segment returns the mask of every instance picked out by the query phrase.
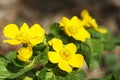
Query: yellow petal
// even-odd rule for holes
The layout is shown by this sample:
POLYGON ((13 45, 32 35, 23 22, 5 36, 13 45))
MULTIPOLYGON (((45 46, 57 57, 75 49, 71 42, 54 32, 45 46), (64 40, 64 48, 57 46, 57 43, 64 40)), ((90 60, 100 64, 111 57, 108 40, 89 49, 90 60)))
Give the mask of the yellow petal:
POLYGON ((68 18, 64 17, 63 17, 61 21, 63 25, 64 23, 64 27, 70 26, 71 24, 70 25, 70 20, 68 18))
POLYGON ((65 26, 64 31, 69 37, 73 35, 70 33, 69 27, 66 27, 65 26))
POLYGON ((20 27, 20 32, 28 32, 29 28, 27 24, 26 23, 22 23, 24 24, 20 27))
POLYGON ((45 31, 39 24, 35 24, 30 28, 29 33, 32 37, 32 38, 42 36, 44 36, 45 32, 45 31))
POLYGON ((31 39, 30 40, 30 44, 31 42, 32 46, 40 43, 43 41, 45 36, 40 36, 42 37, 38 37, 31 39))
POLYGON ((59 52, 62 48, 63 50, 63 45, 62 40, 55 38, 51 39, 53 40, 48 41, 48 44, 54 47, 52 48, 57 52, 59 52))
POLYGON ((92 28, 93 26, 93 29, 97 30, 98 29, 98 25, 95 19, 91 19, 89 23, 91 26, 92 28))
POLYGON ((69 63, 72 67, 81 68, 79 67, 83 66, 84 62, 84 60, 83 56, 79 54, 75 54, 69 62, 69 63))
POLYGON ((70 65, 64 62, 60 62, 59 64, 58 62, 58 66, 60 69, 69 73, 72 71, 72 68, 69 66, 70 65))
POLYGON ((72 26, 71 22, 68 18, 64 17, 63 17, 60 23, 60 26, 64 28, 64 32, 69 36, 71 36, 71 34, 68 29, 70 29, 68 28, 72 26))
POLYGON ((90 27, 90 22, 92 19, 92 18, 89 14, 89 12, 85 9, 81 12, 81 16, 83 20, 82 21, 82 25, 85 26, 90 27))
POLYGON ((88 16, 89 16, 89 14, 87 10, 85 8, 83 11, 82 9, 81 16, 83 18, 84 18, 88 16))
POLYGON ((80 21, 77 16, 73 16, 71 20, 71 24, 74 26, 76 26, 80 25, 80 21))
POLYGON ((58 63, 60 59, 60 55, 58 53, 53 51, 49 51, 48 53, 48 57, 50 61, 50 62, 54 63, 58 63))
POLYGON ((77 49, 76 45, 72 43, 67 44, 64 48, 64 49, 69 51, 71 54, 71 55, 76 53, 77 49))
POLYGON ((59 22, 59 26, 62 27, 65 25, 61 22, 59 22))
POLYGON ((4 43, 8 43, 12 45, 16 45, 20 44, 20 41, 14 40, 3 40, 4 43))
POLYGON ((107 29, 103 28, 100 28, 96 31, 99 31, 100 33, 104 33, 103 34, 108 32, 107 29))
POLYGON ((73 35, 73 37, 77 40, 84 42, 86 39, 90 38, 90 33, 86 31, 88 30, 86 30, 82 27, 80 28, 79 29, 77 33, 78 34, 73 35))
POLYGON ((9 24, 6 26, 5 27, 3 31, 4 36, 8 38, 13 38, 14 39, 19 32, 19 30, 17 26, 18 25, 13 24, 9 24))

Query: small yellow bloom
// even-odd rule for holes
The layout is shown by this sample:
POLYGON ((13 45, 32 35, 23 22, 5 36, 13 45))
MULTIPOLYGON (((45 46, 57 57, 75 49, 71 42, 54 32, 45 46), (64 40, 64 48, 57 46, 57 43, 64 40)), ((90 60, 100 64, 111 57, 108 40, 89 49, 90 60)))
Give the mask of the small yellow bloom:
POLYGON ((89 14, 87 10, 83 10, 81 13, 81 16, 83 20, 82 21, 84 24, 84 26, 88 25, 86 26, 91 27, 95 29, 96 31, 98 29, 98 25, 95 19, 92 18, 89 14))
POLYGON ((64 28, 64 31, 70 38, 71 36, 75 39, 83 42, 88 38, 90 38, 90 34, 86 31, 88 30, 83 29, 85 28, 83 27, 82 26, 80 18, 79 20, 77 16, 73 16, 70 21, 68 18, 64 17, 62 19, 60 23, 60 26, 64 28))
POLYGON ((83 26, 91 27, 95 30, 102 33, 107 33, 107 30, 105 29, 100 29, 99 30, 98 25, 95 19, 90 16, 87 10, 83 10, 81 13, 81 16, 83 20, 82 19, 82 24, 85 24, 83 26))
POLYGON ((28 45, 28 43, 32 45, 35 45, 43 41, 43 40, 45 36, 45 34, 44 36, 45 32, 43 28, 38 24, 34 24, 30 29, 28 26, 25 22, 20 28, 20 30, 19 30, 17 25, 15 24, 9 24, 6 26, 5 27, 3 31, 4 36, 7 38, 10 38, 7 40, 2 41, 5 42, 6 44, 6 42, 10 44, 15 45, 23 43, 27 43, 28 45))
POLYGON ((82 55, 80 54, 75 54, 77 50, 77 48, 75 44, 71 43, 68 44, 64 46, 63 45, 62 41, 59 39, 55 38, 51 40, 47 43, 49 44, 54 47, 52 48, 56 51, 49 51, 48 54, 49 60, 53 63, 58 63, 58 67, 62 70, 70 73, 71 72, 73 67, 78 68, 80 68, 84 63, 84 59, 82 55))
POLYGON ((32 51, 32 47, 29 47, 25 48, 20 48, 18 51, 18 55, 17 56, 19 60, 24 61, 28 61, 31 57, 33 53, 32 51))

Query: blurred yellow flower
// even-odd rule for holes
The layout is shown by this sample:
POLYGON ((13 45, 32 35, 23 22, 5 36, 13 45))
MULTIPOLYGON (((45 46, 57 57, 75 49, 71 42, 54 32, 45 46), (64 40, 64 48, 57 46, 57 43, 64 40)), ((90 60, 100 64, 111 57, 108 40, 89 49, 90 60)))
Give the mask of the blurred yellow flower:
POLYGON ((45 32, 43 28, 38 24, 34 24, 30 29, 26 23, 25 23, 20 27, 20 31, 17 25, 15 24, 9 24, 6 26, 5 27, 3 31, 4 36, 7 38, 8 38, 8 40, 4 40, 3 42, 8 43, 13 45, 22 44, 20 43, 25 43, 33 45, 35 45, 43 41, 43 40, 45 36, 45 34, 44 36, 45 32))
POLYGON ((84 9, 81 13, 81 16, 83 20, 82 21, 83 26, 91 27, 95 30, 102 33, 107 33, 107 30, 104 28, 98 28, 98 25, 95 19, 90 16, 87 10, 84 9))
POLYGON ((73 67, 78 68, 80 68, 84 63, 84 59, 82 55, 80 54, 75 54, 77 50, 77 48, 75 44, 71 43, 67 44, 68 45, 63 46, 63 44, 61 40, 56 38, 54 38, 47 43, 50 44, 53 48, 55 51, 50 51, 49 50, 48 55, 50 62, 54 63, 58 63, 58 66, 60 69, 69 73, 71 72, 73 67))
POLYGON ((17 56, 19 60, 24 61, 28 61, 31 57, 33 53, 32 51, 32 47, 29 47, 25 48, 20 48, 18 51, 18 55, 17 56))
POLYGON ((82 26, 80 18, 79 20, 77 16, 73 16, 70 21, 68 18, 64 17, 62 19, 60 23, 60 26, 64 28, 64 31, 70 38, 71 36, 75 39, 83 42, 88 38, 90 38, 90 34, 86 31, 88 30, 83 29, 85 28, 83 27, 82 26))

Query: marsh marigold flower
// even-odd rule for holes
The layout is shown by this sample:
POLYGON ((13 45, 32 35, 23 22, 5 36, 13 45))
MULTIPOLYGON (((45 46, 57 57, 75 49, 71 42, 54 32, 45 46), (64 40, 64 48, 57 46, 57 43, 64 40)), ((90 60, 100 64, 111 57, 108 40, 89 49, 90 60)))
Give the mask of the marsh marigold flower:
POLYGON ((28 61, 31 57, 33 53, 32 48, 33 47, 28 47, 24 48, 20 48, 18 51, 18 55, 17 56, 19 60, 24 61, 28 61))
POLYGON ((22 44, 20 43, 25 43, 33 45, 35 45, 43 41, 43 40, 45 36, 45 34, 44 36, 45 32, 43 28, 38 24, 34 24, 30 29, 26 23, 22 23, 24 24, 20 27, 20 30, 16 24, 9 24, 6 26, 5 27, 3 31, 4 36, 7 38, 8 38, 8 40, 4 40, 3 42, 8 43, 13 45, 22 44))
POLYGON ((81 20, 79 20, 77 16, 73 16, 70 20, 68 18, 64 17, 62 19, 60 23, 60 26, 64 28, 64 31, 70 38, 71 36, 75 39, 83 42, 88 38, 90 38, 90 35, 87 31, 87 29, 86 31, 84 27, 81 27, 81 20))
POLYGON ((95 30, 102 33, 107 33, 107 30, 104 28, 98 28, 98 25, 95 19, 90 16, 87 10, 84 10, 81 12, 81 16, 83 20, 82 21, 83 26, 91 27, 95 30))
POLYGON ((82 55, 80 54, 75 54, 77 50, 77 48, 75 44, 71 43, 67 44, 68 45, 63 46, 63 44, 61 40, 56 38, 54 38, 47 43, 52 46, 55 51, 50 51, 49 50, 48 55, 50 62, 54 63, 58 63, 58 67, 62 70, 67 72, 71 72, 73 67, 78 68, 80 68, 84 63, 84 59, 82 55))

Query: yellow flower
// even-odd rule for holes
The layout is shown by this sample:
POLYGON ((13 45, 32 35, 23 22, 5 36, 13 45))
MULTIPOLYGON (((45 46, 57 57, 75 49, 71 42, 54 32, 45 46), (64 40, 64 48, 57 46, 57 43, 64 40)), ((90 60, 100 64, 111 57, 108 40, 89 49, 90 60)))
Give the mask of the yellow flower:
POLYGON ((95 29, 96 31, 98 29, 98 25, 95 19, 92 18, 89 14, 87 10, 83 10, 81 13, 81 16, 83 20, 81 21, 84 23, 84 27, 86 25, 89 27, 91 27, 95 29))
POLYGON ((71 43, 68 44, 64 46, 63 45, 62 41, 59 39, 55 38, 51 40, 48 42, 52 47, 53 45, 53 49, 56 51, 50 51, 49 50, 48 55, 50 62, 54 63, 58 63, 58 67, 62 70, 70 73, 71 72, 73 67, 78 68, 80 68, 84 63, 84 59, 82 55, 80 54, 75 54, 77 50, 77 48, 75 44, 71 43))
POLYGON ((90 16, 87 10, 83 10, 81 13, 81 16, 83 20, 82 21, 83 26, 91 27, 95 30, 102 33, 107 33, 107 31, 104 27, 103 29, 98 28, 98 25, 95 19, 90 16))
POLYGON ((6 44, 6 42, 10 44, 15 45, 23 43, 28 43, 32 45, 35 45, 43 41, 43 40, 45 36, 45 34, 44 36, 45 32, 43 28, 40 28, 42 27, 38 24, 34 24, 30 29, 28 26, 25 22, 20 28, 20 30, 19 30, 17 25, 15 24, 9 24, 6 26, 5 27, 3 31, 4 36, 9 39, 7 40, 2 41, 5 42, 6 44))
POLYGON ((64 31, 70 38, 71 36, 75 39, 83 42, 88 38, 90 38, 90 34, 86 31, 88 30, 83 29, 85 28, 83 27, 82 26, 80 18, 79 20, 77 16, 73 16, 70 21, 68 18, 64 17, 62 19, 60 23, 60 26, 64 28, 64 31))
POLYGON ((33 53, 32 51, 32 47, 28 46, 30 47, 24 48, 20 48, 18 51, 18 55, 17 56, 19 60, 24 61, 28 61, 31 57, 33 53))

